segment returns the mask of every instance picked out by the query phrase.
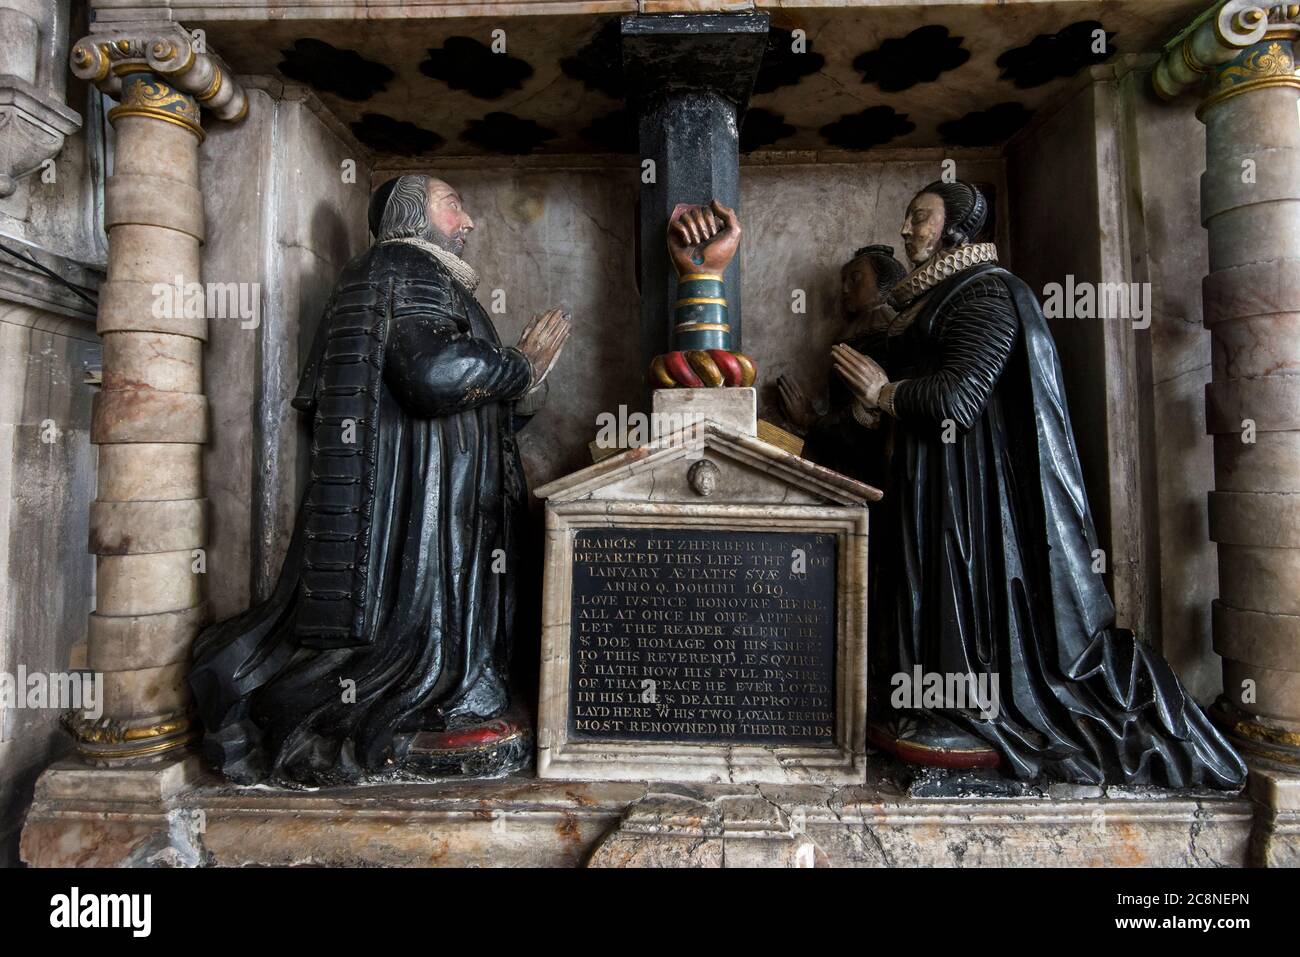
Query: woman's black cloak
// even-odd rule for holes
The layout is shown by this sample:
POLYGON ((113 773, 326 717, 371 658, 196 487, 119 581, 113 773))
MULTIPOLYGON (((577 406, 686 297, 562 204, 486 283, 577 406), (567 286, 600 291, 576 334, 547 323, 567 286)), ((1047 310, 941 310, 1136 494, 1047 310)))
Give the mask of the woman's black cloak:
POLYGON ((1097 539, 1086 497, 1053 339, 1032 290, 1013 275, 991 263, 963 271, 927 293, 905 335, 918 367, 895 389, 896 422, 884 535, 873 537, 877 568, 887 567, 876 639, 885 641, 899 671, 998 677, 1000 711, 988 721, 969 711, 941 711, 996 747, 1015 776, 1028 779, 1043 775, 1069 781, 1237 788, 1244 782, 1245 767, 1158 654, 1115 623, 1115 609, 1094 563, 1097 539))

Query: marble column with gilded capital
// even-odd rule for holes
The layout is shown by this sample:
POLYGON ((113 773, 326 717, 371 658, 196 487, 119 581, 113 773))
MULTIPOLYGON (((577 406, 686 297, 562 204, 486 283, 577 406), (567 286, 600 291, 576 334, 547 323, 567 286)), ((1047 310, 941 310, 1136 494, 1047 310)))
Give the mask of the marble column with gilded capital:
POLYGON ((88 762, 110 766, 166 759, 196 738, 186 681, 191 643, 206 617, 202 583, 207 508, 200 457, 209 432, 201 353, 208 333, 199 257, 205 231, 197 152, 204 138, 201 112, 235 123, 247 112, 247 100, 226 66, 210 52, 195 49, 185 29, 170 23, 156 28, 91 35, 75 44, 70 56, 73 72, 119 101, 108 114, 115 131, 114 170, 106 185, 105 226, 109 239, 107 280, 101 287, 96 330, 103 339, 103 385, 93 404, 92 442, 98 446, 98 491, 90 513, 90 549, 97 557, 96 609, 88 623, 88 664, 104 677, 104 714, 95 721, 79 715, 69 722, 81 754, 88 762))
POLYGON ((1201 219, 1209 234, 1210 273, 1203 282, 1204 320, 1212 335, 1213 378, 1206 391, 1207 427, 1214 439, 1215 485, 1209 500, 1210 536, 1218 545, 1220 594, 1213 607, 1214 647, 1223 658, 1224 694, 1213 710, 1216 718, 1253 765, 1252 788, 1273 816, 1257 855, 1265 863, 1293 862, 1300 842, 1300 76, 1296 75, 1295 45, 1300 36, 1300 4, 1229 0, 1188 29, 1169 48, 1153 75, 1156 91, 1168 99, 1197 86, 1203 96, 1196 113, 1206 126, 1207 154, 1201 192, 1201 219), (1284 829, 1290 830, 1287 842, 1274 839, 1284 829))

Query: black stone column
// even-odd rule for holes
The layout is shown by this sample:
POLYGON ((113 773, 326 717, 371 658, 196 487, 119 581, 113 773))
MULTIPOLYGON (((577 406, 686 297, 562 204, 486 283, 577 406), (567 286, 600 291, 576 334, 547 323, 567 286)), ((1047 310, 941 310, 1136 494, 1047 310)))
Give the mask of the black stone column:
MULTIPOLYGON (((652 358, 669 350, 677 280, 667 257, 666 232, 669 215, 678 203, 704 204, 715 198, 739 212, 739 128, 768 39, 767 14, 730 15, 631 15, 622 20, 623 65, 628 82, 630 104, 637 114, 642 175, 640 241, 641 344, 643 361, 647 369, 652 358), (654 161, 654 181, 646 182, 644 160, 654 161)), ((740 255, 736 256, 725 274, 733 350, 741 350, 740 255)))

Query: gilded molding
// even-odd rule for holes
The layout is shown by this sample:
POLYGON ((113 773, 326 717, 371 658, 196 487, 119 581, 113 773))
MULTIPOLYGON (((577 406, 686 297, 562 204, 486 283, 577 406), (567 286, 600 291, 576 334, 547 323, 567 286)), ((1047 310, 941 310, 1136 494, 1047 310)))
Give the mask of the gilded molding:
POLYGON ((1291 2, 1276 4, 1268 10, 1269 24, 1276 24, 1290 22, 1300 22, 1300 3, 1291 2))
POLYGON ((1172 99, 1199 84, 1219 66, 1236 58, 1241 51, 1262 40, 1269 27, 1267 10, 1261 0, 1231 0, 1195 22, 1166 47, 1164 55, 1152 73, 1153 88, 1162 99, 1172 99))
POLYGON ((1295 68, 1294 57, 1285 44, 1277 40, 1271 40, 1265 50, 1257 48, 1248 52, 1239 65, 1231 65, 1221 69, 1211 94, 1217 94, 1234 85, 1265 77, 1271 77, 1294 74, 1295 68))
POLYGON ((674 332, 707 331, 713 331, 730 332, 731 328, 730 324, 724 323, 715 323, 700 322, 696 323, 687 323, 679 324, 674 327, 674 332))
POLYGON ((132 73, 123 80, 120 104, 109 111, 108 118, 113 122, 124 116, 143 116, 175 124, 192 132, 202 141, 205 135, 200 123, 199 108, 194 97, 175 89, 151 73, 132 73))
POLYGON ((1251 719, 1221 699, 1209 709, 1211 718, 1221 727, 1241 750, 1283 766, 1300 767, 1300 733, 1269 727, 1251 719))
POLYGON ((64 725, 74 738, 78 752, 90 760, 128 760, 153 756, 184 747, 196 740, 200 733, 189 716, 181 715, 146 726, 132 727, 111 719, 89 720, 79 714, 73 713, 64 717, 64 725))
POLYGON ((1200 119, 1209 108, 1239 94, 1267 87, 1286 86, 1300 89, 1300 78, 1295 75, 1296 66, 1290 43, 1283 39, 1270 39, 1250 49, 1232 63, 1218 71, 1208 95, 1198 108, 1197 115, 1200 119))
POLYGON ((128 760, 153 756, 186 747, 199 737, 199 732, 195 730, 176 738, 144 744, 123 747, 91 748, 84 747, 78 741, 78 750, 84 757, 94 760, 128 760))
POLYGON ((200 102, 207 102, 213 99, 219 92, 221 88, 223 74, 218 71, 214 73, 212 82, 204 92, 197 94, 195 98, 200 102))
POLYGON ((203 104, 203 111, 226 122, 239 122, 247 115, 248 99, 227 65, 213 53, 195 48, 188 32, 177 23, 159 25, 157 30, 136 31, 119 36, 96 35, 84 38, 74 45, 70 53, 70 63, 73 74, 94 84, 102 91, 123 101, 110 115, 146 115, 168 122, 178 123, 202 136, 197 113, 189 125, 189 115, 177 116, 175 110, 153 111, 127 103, 129 80, 135 76, 152 76, 154 80, 203 104))
POLYGON ((1209 74, 1214 68, 1213 66, 1200 63, 1196 58, 1191 44, 1181 44, 1182 55, 1184 64, 1190 72, 1201 74, 1209 74))
POLYGON ((186 717, 180 717, 146 727, 126 727, 116 722, 88 722, 78 719, 71 722, 73 732, 79 740, 89 743, 100 744, 121 744, 167 736, 189 730, 192 722, 186 717))

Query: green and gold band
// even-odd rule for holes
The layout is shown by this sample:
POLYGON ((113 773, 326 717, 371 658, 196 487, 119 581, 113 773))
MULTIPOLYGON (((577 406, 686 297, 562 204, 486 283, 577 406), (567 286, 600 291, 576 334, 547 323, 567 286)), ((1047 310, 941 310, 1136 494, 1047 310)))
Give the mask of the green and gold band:
POLYGON ((683 351, 717 349, 732 350, 731 328, 728 320, 725 284, 722 276, 708 273, 688 273, 678 277, 677 298, 675 304, 673 337, 674 349, 683 351))
POLYGON ((728 319, 726 300, 721 298, 696 297, 689 299, 679 299, 675 309, 673 340, 675 349, 684 351, 702 349, 731 349, 731 331, 728 319))

